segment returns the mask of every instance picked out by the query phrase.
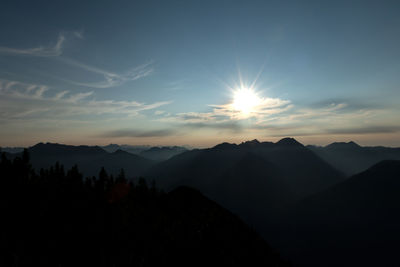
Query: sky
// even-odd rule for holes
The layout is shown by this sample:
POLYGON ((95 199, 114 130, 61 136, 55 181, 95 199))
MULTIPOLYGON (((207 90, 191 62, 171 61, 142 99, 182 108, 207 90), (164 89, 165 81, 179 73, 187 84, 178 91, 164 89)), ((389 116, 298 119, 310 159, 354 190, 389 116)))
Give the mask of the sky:
POLYGON ((207 1, 2 1, 0 12, 0 146, 30 146, 40 142, 99 145, 110 144, 189 145, 195 147, 207 147, 223 142, 241 142, 247 140, 274 141, 287 136, 293 137, 305 144, 325 145, 335 141, 354 141, 363 145, 400 146, 400 1, 207 1))

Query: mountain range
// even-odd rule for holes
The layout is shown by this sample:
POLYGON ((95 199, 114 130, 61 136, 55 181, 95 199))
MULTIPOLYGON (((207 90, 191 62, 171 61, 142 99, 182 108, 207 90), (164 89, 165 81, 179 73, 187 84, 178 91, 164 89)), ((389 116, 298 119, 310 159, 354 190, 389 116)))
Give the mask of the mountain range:
POLYGON ((129 152, 129 153, 139 155, 145 158, 155 161, 163 161, 188 150, 187 148, 179 146, 163 146, 159 147, 155 146, 154 147, 143 145, 142 146, 138 145, 132 146, 134 145, 126 145, 109 144, 109 145, 100 147, 108 152, 112 153, 118 150, 129 152))
POLYGON ((276 143, 266 142, 260 142, 256 140, 245 142, 238 145, 234 144, 224 143, 209 149, 194 150, 186 152, 151 167, 143 176, 155 180, 157 185, 168 191, 180 185, 190 186, 198 189, 207 196, 240 215, 252 224, 258 223, 270 212, 279 212, 282 208, 296 200, 324 189, 345 179, 344 175, 322 160, 311 151, 295 140, 290 138, 285 138, 276 143))
MULTIPOLYGON (((188 150, 186 148, 176 146, 168 147, 133 146, 112 144, 103 147, 97 146, 75 146, 52 143, 39 143, 27 149, 32 157, 32 164, 35 169, 40 170, 40 168, 48 168, 56 162, 63 164, 65 168, 69 168, 76 164, 85 176, 96 176, 101 167, 105 167, 106 171, 116 176, 123 168, 128 177, 136 177, 140 176, 151 166, 160 161, 166 160, 173 156, 188 150)), ((7 148, 2 151, 10 158, 14 158, 22 153, 23 148, 7 148)))
POLYGON ((336 142, 324 147, 318 146, 306 146, 311 150, 327 162, 344 173, 348 176, 356 174, 367 169, 377 163, 384 160, 400 160, 400 148, 395 148, 378 146, 374 147, 364 147, 352 142, 336 142))
POLYGON ((89 177, 97 175, 100 169, 103 167, 110 173, 116 175, 123 169, 128 177, 134 177, 139 176, 149 167, 154 164, 153 161, 144 158, 121 150, 117 150, 111 153, 107 152, 103 149, 97 146, 73 146, 49 143, 40 143, 31 147, 28 150, 31 156, 31 162, 34 168, 38 170, 41 168, 48 168, 56 162, 62 163, 66 169, 70 168, 74 165, 78 165, 80 170, 84 175, 89 177))
MULTIPOLYGON (((145 149, 137 155, 120 150, 109 152, 100 147, 80 146, 70 146, 57 144, 41 143, 29 148, 32 164, 34 168, 48 167, 58 161, 68 167, 77 164, 86 176, 97 175, 98 169, 104 166, 109 173, 117 174, 122 167, 129 178, 143 176, 149 181, 155 181, 157 186, 168 193, 181 186, 189 186, 198 190, 207 197, 240 217, 264 236, 275 247, 298 266, 397 266, 400 262, 396 256, 400 241, 400 216, 398 212, 400 205, 400 148, 372 147, 363 147, 353 142, 345 143, 334 143, 325 147, 305 146, 291 138, 285 138, 277 142, 261 142, 254 140, 238 144, 224 143, 205 149, 181 150, 177 147, 171 150, 180 152, 169 158, 169 149, 155 148, 145 149), (161 160, 161 155, 155 160, 147 159, 142 155, 154 153, 153 159, 158 152, 168 154, 167 160, 161 160)), ((14 154, 5 154, 11 158, 14 154)))

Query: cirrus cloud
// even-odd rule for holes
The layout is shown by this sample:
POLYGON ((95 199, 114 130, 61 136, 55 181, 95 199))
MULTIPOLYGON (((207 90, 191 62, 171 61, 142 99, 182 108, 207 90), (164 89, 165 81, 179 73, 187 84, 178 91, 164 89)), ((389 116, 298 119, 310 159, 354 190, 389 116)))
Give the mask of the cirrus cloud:
POLYGON ((118 115, 124 117, 130 117, 139 115, 142 111, 154 109, 172 103, 168 101, 149 103, 150 104, 134 101, 100 100, 95 100, 93 91, 85 92, 71 93, 68 91, 63 91, 50 94, 53 90, 45 86, 28 84, 14 81, 0 80, 0 120, 4 121, 18 119, 29 119, 31 120, 49 118, 60 119, 66 119, 72 117, 77 117, 85 115, 97 116, 98 115, 118 115))

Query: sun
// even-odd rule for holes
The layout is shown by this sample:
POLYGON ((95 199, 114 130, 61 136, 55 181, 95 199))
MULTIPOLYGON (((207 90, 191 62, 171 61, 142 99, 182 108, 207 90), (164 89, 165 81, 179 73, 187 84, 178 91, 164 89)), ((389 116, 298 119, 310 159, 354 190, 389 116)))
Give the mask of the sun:
POLYGON ((235 90, 233 94, 233 101, 232 105, 233 109, 240 112, 245 115, 247 115, 255 111, 256 107, 259 106, 262 101, 261 99, 253 89, 249 88, 242 88, 235 90))

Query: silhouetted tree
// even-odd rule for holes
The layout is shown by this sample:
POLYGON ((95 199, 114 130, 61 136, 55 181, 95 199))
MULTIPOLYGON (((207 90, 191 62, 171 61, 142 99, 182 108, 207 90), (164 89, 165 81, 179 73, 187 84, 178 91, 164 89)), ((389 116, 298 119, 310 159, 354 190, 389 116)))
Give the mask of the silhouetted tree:
POLYGON ((3 152, 1 156, 0 169, 0 199, 1 205, 0 250, 0 266, 74 266, 78 265, 87 266, 203 266, 212 262, 218 265, 243 266, 286 266, 257 235, 236 217, 192 189, 184 188, 165 194, 157 190, 153 181, 149 190, 145 179, 139 179, 137 185, 127 181, 122 169, 115 181, 102 167, 98 179, 94 177, 84 179, 76 164, 65 173, 63 165, 57 163, 48 169, 40 169, 38 174, 31 168, 28 151, 24 151, 23 155, 10 161, 3 152))

